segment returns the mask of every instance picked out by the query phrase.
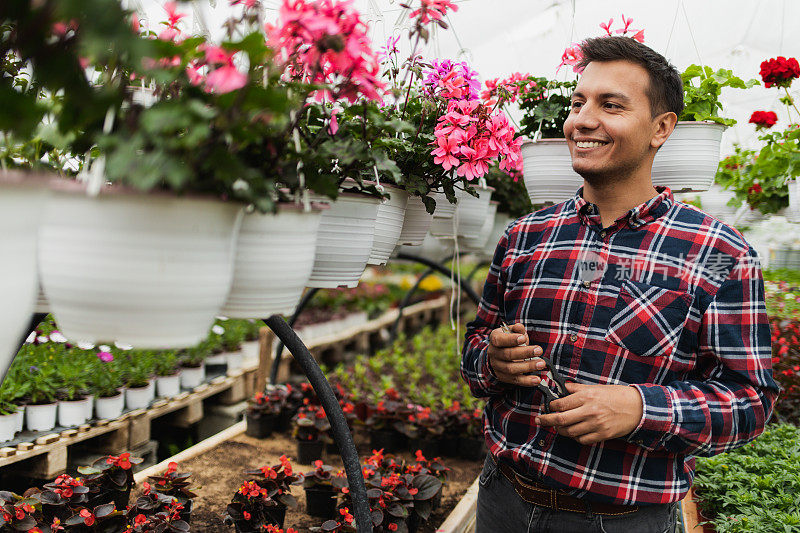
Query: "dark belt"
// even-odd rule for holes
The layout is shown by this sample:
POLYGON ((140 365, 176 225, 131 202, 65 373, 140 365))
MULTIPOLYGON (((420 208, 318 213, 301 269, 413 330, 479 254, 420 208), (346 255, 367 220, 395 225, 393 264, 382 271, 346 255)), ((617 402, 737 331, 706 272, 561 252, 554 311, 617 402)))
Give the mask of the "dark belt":
POLYGON ((511 467, 501 463, 492 455, 492 458, 498 466, 501 473, 510 481, 518 495, 524 500, 535 505, 559 511, 579 512, 584 513, 590 510, 595 514, 604 515, 624 515, 633 513, 639 510, 639 505, 621 505, 590 502, 571 496, 561 491, 533 481, 519 474, 511 467))

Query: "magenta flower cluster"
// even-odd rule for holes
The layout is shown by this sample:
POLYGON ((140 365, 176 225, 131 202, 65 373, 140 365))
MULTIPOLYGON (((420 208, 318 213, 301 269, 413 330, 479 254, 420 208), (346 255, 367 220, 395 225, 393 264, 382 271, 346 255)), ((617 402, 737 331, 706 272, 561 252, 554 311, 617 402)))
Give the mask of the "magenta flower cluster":
POLYGON ((423 87, 427 94, 434 96, 443 96, 447 98, 454 99, 477 100, 481 89, 481 84, 478 78, 478 73, 470 68, 466 62, 455 62, 448 59, 443 60, 432 60, 431 68, 424 71, 423 87))
POLYGON ((477 100, 453 100, 449 103, 447 113, 440 117, 435 129, 436 147, 432 152, 435 164, 440 164, 446 172, 455 168, 457 174, 471 181, 486 174, 492 161, 499 160, 499 167, 504 170, 518 169, 521 159, 520 153, 521 139, 516 137, 514 128, 509 124, 508 118, 503 111, 495 111, 477 100))

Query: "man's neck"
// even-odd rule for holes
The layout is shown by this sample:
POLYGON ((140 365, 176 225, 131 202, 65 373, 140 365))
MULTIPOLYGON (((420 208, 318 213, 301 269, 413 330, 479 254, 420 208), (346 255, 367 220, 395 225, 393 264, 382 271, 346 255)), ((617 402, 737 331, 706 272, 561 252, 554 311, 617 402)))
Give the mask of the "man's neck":
POLYGON ((603 228, 607 228, 618 218, 626 213, 631 209, 646 202, 660 193, 652 185, 648 175, 648 180, 639 180, 628 182, 621 182, 611 183, 604 187, 592 187, 588 182, 584 181, 583 198, 588 202, 595 204, 598 208, 603 228))

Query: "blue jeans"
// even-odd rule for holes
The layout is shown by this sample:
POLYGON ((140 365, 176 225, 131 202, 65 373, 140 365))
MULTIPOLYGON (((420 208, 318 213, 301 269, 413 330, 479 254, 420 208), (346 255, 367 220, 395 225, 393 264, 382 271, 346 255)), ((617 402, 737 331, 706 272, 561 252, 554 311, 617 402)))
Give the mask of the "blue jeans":
POLYGON ((501 473, 491 457, 487 456, 479 481, 476 533, 653 533, 673 533, 677 526, 677 503, 641 506, 637 512, 620 516, 612 516, 595 514, 590 511, 583 513, 567 511, 557 511, 532 504, 524 500, 517 494, 509 480, 501 473))

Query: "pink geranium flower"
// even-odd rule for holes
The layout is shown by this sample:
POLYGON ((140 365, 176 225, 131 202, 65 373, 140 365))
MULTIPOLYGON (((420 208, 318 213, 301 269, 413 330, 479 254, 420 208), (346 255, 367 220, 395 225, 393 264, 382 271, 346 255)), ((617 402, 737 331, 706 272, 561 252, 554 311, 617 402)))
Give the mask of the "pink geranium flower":
POLYGON ((282 0, 277 26, 267 28, 271 46, 277 51, 276 59, 284 63, 288 76, 305 82, 328 85, 332 88, 319 94, 319 98, 346 99, 352 103, 363 97, 380 101, 383 85, 379 80, 379 62, 367 34, 368 27, 361 19, 360 15, 352 6, 352 0, 343 1, 327 0, 282 0))
POLYGON ((109 352, 103 351, 97 353, 97 357, 103 362, 105 363, 112 362, 114 359, 113 355, 109 352))
POLYGON ((227 65, 216 69, 211 72, 206 76, 205 83, 207 91, 222 94, 230 92, 241 88, 246 85, 248 79, 246 75, 240 72, 232 65, 227 65))

